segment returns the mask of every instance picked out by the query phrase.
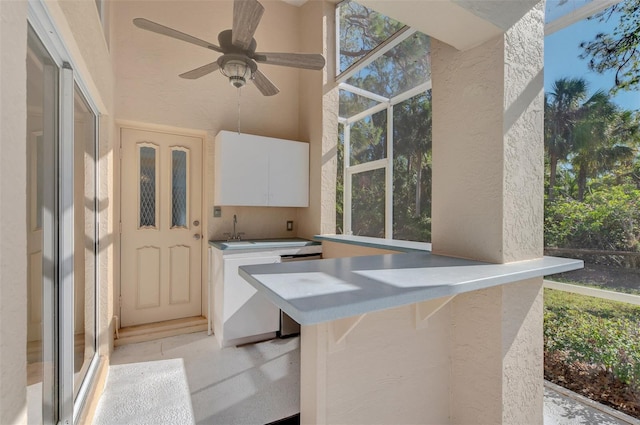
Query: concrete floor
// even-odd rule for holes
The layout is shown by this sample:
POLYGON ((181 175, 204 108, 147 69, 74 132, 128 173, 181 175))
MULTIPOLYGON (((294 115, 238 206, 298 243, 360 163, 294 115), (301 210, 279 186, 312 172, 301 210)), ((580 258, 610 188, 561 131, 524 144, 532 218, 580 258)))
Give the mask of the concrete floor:
MULTIPOLYGON (((94 419, 94 425, 123 425, 134 422, 138 424, 187 423, 208 424, 266 424, 299 413, 299 338, 278 339, 250 345, 220 349, 214 337, 199 332, 119 347, 113 353, 108 380, 94 419)), ((545 386, 544 425, 640 425, 640 421, 581 399, 547 382, 545 386)))

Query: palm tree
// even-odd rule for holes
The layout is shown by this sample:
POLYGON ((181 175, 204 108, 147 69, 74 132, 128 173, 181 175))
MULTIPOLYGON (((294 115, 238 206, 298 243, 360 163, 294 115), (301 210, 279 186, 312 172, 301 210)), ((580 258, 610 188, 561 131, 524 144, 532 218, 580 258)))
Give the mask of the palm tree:
POLYGON ((587 82, 581 78, 562 78, 555 81, 551 92, 545 95, 545 144, 549 158, 550 168, 548 198, 553 201, 554 195, 554 190, 558 162, 566 159, 574 142, 574 128, 579 119, 581 103, 587 96, 587 82))
POLYGON ((611 100, 609 95, 602 91, 598 91, 587 100, 581 107, 581 117, 575 128, 575 135, 574 154, 570 160, 577 175, 578 192, 577 196, 578 200, 583 201, 587 183, 587 179, 618 168, 618 166, 632 161, 636 152, 638 126, 629 111, 619 111, 617 107, 611 100))
POLYGON ((608 96, 602 91, 597 91, 582 105, 579 111, 579 120, 574 127, 574 144, 573 148, 574 154, 570 160, 577 176, 578 191, 577 198, 582 202, 586 188, 587 177, 598 170, 606 167, 606 163, 616 161, 616 157, 624 153, 616 151, 613 146, 609 146, 608 133, 616 113, 616 108, 608 96))

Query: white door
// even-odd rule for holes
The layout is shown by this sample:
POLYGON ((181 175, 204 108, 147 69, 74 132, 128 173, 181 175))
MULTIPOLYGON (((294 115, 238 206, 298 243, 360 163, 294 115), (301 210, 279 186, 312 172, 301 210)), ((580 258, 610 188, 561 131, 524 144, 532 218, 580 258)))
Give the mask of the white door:
POLYGON ((121 326, 129 326, 201 315, 201 269, 202 231, 201 219, 202 209, 201 193, 202 183, 202 138, 151 131, 146 131, 122 128, 121 133, 121 225, 121 326))

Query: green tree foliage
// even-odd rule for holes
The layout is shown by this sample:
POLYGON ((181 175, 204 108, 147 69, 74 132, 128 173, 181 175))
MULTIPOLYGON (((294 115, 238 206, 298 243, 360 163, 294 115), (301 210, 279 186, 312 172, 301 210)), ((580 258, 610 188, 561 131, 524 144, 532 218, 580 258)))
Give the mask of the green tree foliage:
POLYGON ((431 92, 427 92, 409 99, 399 104, 394 107, 394 145, 393 149, 394 159, 394 221, 393 238, 397 239, 427 241, 431 241, 431 229, 432 147, 432 135, 431 131, 432 121, 431 92))
POLYGON ((582 58, 589 58, 589 68, 600 73, 610 70, 615 71, 615 85, 612 89, 614 93, 619 90, 635 90, 640 89, 640 0, 623 0, 589 19, 597 19, 601 22, 617 19, 617 24, 611 33, 598 33, 593 40, 584 42, 579 46, 583 48, 582 58))
POLYGON ((588 97, 587 84, 583 79, 565 79, 555 81, 552 92, 546 94, 545 117, 545 144, 548 169, 548 192, 545 207, 545 245, 568 248, 585 248, 605 250, 639 251, 640 223, 640 170, 638 158, 638 147, 640 143, 640 127, 637 113, 620 109, 612 101, 609 94, 599 90, 588 97))

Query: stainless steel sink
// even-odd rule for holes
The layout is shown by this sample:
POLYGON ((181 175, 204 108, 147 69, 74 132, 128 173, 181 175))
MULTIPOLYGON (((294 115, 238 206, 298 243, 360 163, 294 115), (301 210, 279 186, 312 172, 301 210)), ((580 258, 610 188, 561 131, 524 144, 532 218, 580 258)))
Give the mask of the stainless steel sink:
POLYGON ((277 240, 258 240, 254 241, 249 240, 245 241, 229 241, 220 243, 224 248, 229 249, 241 249, 279 247, 286 247, 305 246, 307 243, 307 241, 299 240, 295 241, 277 240))
POLYGON ((224 242, 221 244, 227 247, 241 247, 250 246, 254 245, 254 242, 250 241, 226 241, 228 242, 224 242))

